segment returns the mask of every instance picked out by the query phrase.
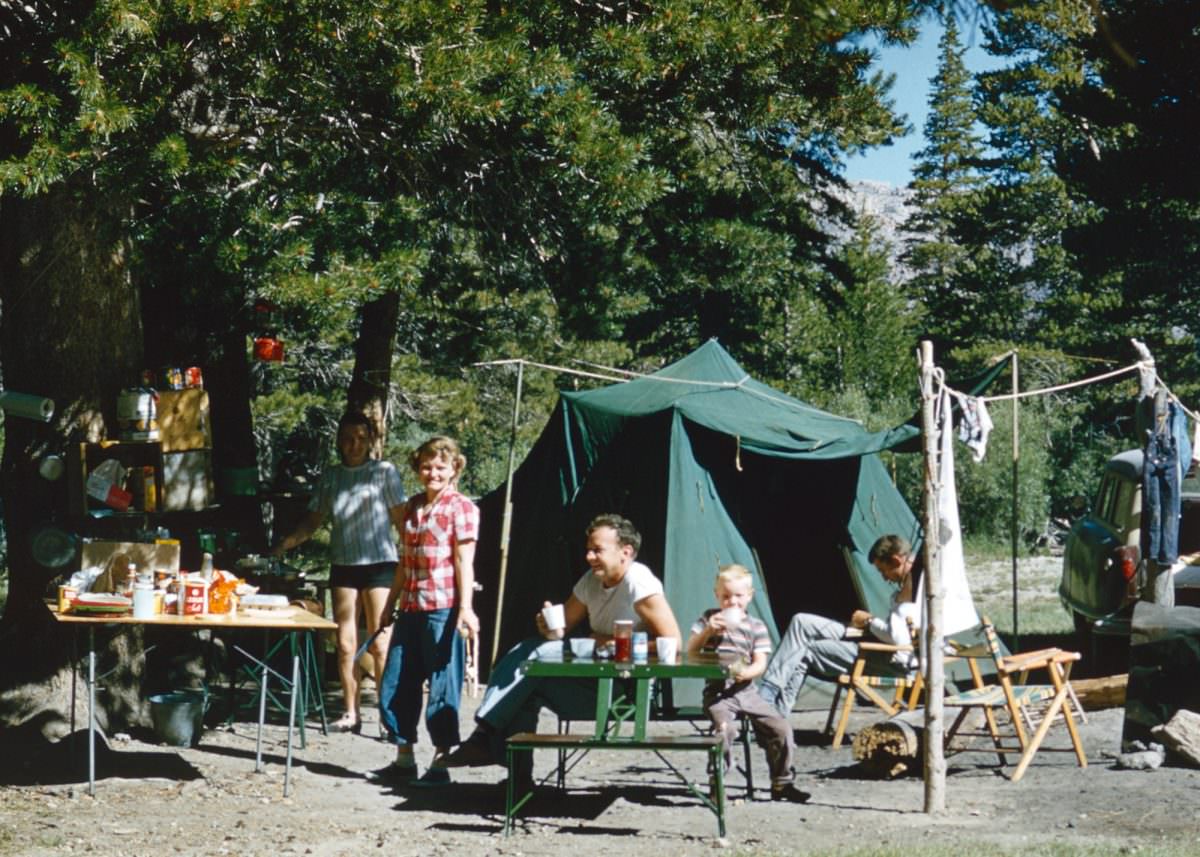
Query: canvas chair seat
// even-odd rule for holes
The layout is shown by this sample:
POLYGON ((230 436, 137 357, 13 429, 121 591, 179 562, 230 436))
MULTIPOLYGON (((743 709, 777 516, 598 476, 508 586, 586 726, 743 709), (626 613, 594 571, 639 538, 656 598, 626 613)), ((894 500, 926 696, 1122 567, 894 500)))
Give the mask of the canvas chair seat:
POLYGON ((913 652, 912 646, 898 646, 868 641, 859 643, 858 655, 850 672, 837 676, 835 690, 825 728, 828 734, 836 716, 837 724, 833 732, 831 747, 840 747, 856 700, 860 695, 890 717, 905 709, 911 710, 916 707, 924 687, 923 679, 919 670, 898 671, 893 659, 898 653, 913 652), (881 691, 890 691, 890 697, 881 691))
MULTIPOLYGON (((955 706, 985 706, 998 707, 1007 705, 1004 687, 993 685, 980 688, 974 688, 952 696, 955 706)), ((1052 685, 1036 685, 1034 686, 1013 686, 1012 691, 1016 704, 1023 707, 1052 698, 1056 691, 1052 685)))

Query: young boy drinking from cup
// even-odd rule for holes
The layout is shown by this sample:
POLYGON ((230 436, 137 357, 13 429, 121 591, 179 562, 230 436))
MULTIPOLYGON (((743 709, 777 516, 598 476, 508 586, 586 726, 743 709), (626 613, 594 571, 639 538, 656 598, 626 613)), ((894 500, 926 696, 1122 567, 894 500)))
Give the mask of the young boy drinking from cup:
POLYGON ((692 626, 687 646, 688 654, 712 653, 737 657, 727 679, 706 682, 703 699, 705 710, 723 739, 726 769, 731 764, 732 744, 737 732, 736 720, 743 713, 750 718, 759 744, 764 747, 771 777, 771 799, 803 803, 811 796, 793 785, 791 726, 788 721, 755 691, 752 681, 765 671, 771 648, 768 630, 762 621, 745 613, 753 594, 752 574, 743 566, 735 564, 722 567, 717 576, 714 590, 718 607, 705 612, 692 626))

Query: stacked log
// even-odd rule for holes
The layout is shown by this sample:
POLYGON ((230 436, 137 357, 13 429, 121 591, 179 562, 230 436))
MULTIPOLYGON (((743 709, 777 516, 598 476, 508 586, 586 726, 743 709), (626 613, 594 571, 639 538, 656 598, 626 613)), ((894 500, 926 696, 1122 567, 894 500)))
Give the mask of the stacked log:
MULTIPOLYGON (((872 724, 855 734, 852 741, 853 758, 859 763, 864 775, 884 780, 920 772, 923 758, 924 710, 906 711, 891 718, 872 724)), ((1083 711, 1091 711, 1124 705, 1128 674, 1072 681, 1071 685, 1083 711)), ((1196 715, 1195 749, 1200 759, 1200 715, 1196 715)))

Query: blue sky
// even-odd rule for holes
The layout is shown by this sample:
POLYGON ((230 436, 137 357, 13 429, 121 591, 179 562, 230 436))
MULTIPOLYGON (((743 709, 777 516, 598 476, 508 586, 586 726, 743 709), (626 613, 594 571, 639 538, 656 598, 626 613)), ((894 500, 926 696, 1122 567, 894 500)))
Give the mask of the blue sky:
MULTIPOLYGON (((886 182, 895 186, 905 186, 911 178, 911 157, 923 146, 922 131, 927 113, 930 81, 936 72, 938 43, 942 30, 938 21, 930 20, 924 24, 920 37, 912 46, 905 48, 876 48, 879 67, 896 75, 892 95, 897 113, 906 114, 913 131, 906 137, 896 140, 893 144, 849 160, 845 174, 847 180, 870 180, 886 182)), ((968 48, 965 58, 968 68, 978 71, 998 64, 978 46, 981 36, 970 21, 960 21, 960 39, 968 48)))

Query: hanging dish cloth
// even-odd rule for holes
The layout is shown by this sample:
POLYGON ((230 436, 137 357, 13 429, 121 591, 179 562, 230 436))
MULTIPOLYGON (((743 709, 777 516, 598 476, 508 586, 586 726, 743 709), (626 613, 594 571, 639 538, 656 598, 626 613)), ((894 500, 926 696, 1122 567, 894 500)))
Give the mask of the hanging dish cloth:
POLYGON ((959 438, 971 449, 973 459, 977 464, 982 461, 986 453, 988 435, 994 426, 983 399, 959 395, 958 400, 961 411, 959 426, 959 438))

